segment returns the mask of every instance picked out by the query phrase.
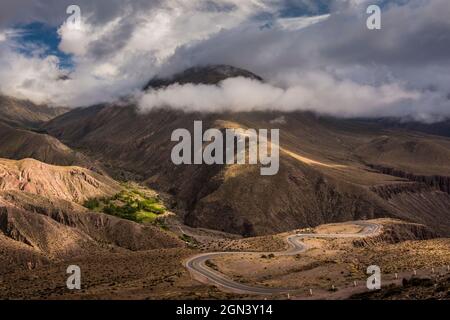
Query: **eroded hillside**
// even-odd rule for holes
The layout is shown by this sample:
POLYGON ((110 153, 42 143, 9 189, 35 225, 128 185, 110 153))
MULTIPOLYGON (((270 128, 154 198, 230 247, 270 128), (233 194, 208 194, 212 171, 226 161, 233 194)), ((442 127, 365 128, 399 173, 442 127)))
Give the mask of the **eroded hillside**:
POLYGON ((81 255, 91 255, 99 253, 135 251, 184 246, 183 242, 174 235, 154 225, 142 224, 97 212, 92 212, 81 205, 88 199, 111 197, 124 189, 119 183, 108 177, 80 167, 63 167, 50 165, 31 159, 17 161, 13 160, 0 159, 0 250, 2 254, 1 262, 3 273, 18 266, 25 268, 31 268, 57 260, 64 260, 81 255))

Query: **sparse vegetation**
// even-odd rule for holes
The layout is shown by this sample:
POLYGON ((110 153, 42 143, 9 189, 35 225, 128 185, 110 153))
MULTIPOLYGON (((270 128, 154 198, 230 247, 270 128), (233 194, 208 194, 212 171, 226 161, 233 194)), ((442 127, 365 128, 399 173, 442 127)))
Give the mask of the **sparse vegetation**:
POLYGON ((334 292, 338 291, 338 288, 334 286, 333 286, 327 290, 330 292, 334 292))
POLYGON ((212 260, 207 260, 205 263, 206 266, 212 269, 217 271, 219 270, 216 264, 211 261, 212 260))
POLYGON ((85 200, 84 206, 89 209, 92 210, 93 210, 98 207, 100 206, 100 204, 99 200, 95 199, 90 199, 86 201, 85 200))
POLYGON ((156 197, 148 195, 146 192, 127 186, 127 188, 110 198, 90 199, 85 202, 84 206, 90 210, 116 216, 120 218, 130 220, 141 223, 148 222, 154 222, 159 215, 165 213, 166 209, 159 201, 156 197))
POLYGON ((268 254, 270 255, 264 255, 266 254, 261 255, 261 258, 264 259, 271 259, 275 257, 276 256, 272 253, 268 254))
POLYGON ((198 242, 192 237, 188 235, 183 233, 180 237, 180 239, 187 243, 188 245, 192 247, 196 247, 198 246, 198 242))
POLYGON ((167 231, 168 229, 169 231, 169 228, 166 223, 165 219, 156 219, 154 222, 155 225, 162 229, 167 231))

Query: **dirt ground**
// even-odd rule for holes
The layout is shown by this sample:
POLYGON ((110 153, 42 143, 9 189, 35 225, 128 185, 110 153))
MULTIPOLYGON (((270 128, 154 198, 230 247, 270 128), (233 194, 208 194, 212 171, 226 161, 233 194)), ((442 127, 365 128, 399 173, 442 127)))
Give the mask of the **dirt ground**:
POLYGON ((327 225, 322 225, 317 227, 314 229, 316 233, 333 233, 337 234, 344 233, 359 233, 363 228, 362 226, 354 224, 325 224, 327 225))
MULTIPOLYGON (((405 277, 409 278, 414 275, 426 277, 450 273, 447 266, 450 265, 450 239, 440 239, 413 241, 405 241, 393 244, 381 243, 364 247, 355 246, 352 239, 337 239, 315 240, 310 239, 304 241, 311 249, 304 253, 294 256, 277 256, 270 258, 266 255, 258 254, 244 254, 236 256, 220 256, 211 261, 216 269, 237 281, 253 285, 298 289, 299 296, 308 296, 311 288, 314 292, 335 292, 341 289, 357 286, 364 286, 367 278, 366 272, 367 266, 374 265, 381 267, 382 281, 389 282, 405 277)), ((336 232, 336 228, 330 227, 316 228, 321 231, 336 232)), ((346 232, 356 228, 339 228, 346 232)))
POLYGON ((70 261, 52 264, 32 270, 19 270, 0 276, 0 299, 171 299, 184 298, 189 299, 226 297, 226 295, 219 292, 214 288, 203 285, 192 280, 181 263, 183 259, 196 253, 192 250, 175 248, 175 249, 154 250, 125 254, 113 254, 102 256, 96 256, 77 259, 70 261), (69 264, 78 265, 81 269, 81 278, 82 290, 68 290, 66 286, 67 275, 66 270, 69 264))
MULTIPOLYGON (((210 237, 193 248, 161 249, 126 253, 122 252, 75 258, 70 261, 52 262, 28 271, 22 268, 9 271, 0 275, 0 299, 233 299, 257 299, 262 297, 225 293, 212 286, 206 285, 193 280, 182 264, 185 259, 200 252, 209 252, 216 247, 223 250, 275 252, 286 250, 286 233, 272 236, 243 239, 222 239, 216 236, 210 237), (67 275, 66 270, 70 264, 81 266, 82 290, 68 290, 66 286, 67 275)), ((303 253, 293 256, 270 256, 259 252, 224 256, 220 256, 210 261, 212 267, 237 281, 254 285, 298 289, 297 293, 290 296, 291 299, 343 299, 359 293, 363 294, 368 292, 365 287, 367 265, 379 265, 382 271, 382 283, 388 285, 400 285, 403 278, 410 279, 416 269, 416 277, 434 278, 438 286, 446 286, 447 281, 441 285, 438 275, 449 274, 447 267, 450 263, 450 239, 412 240, 389 243, 382 241, 362 246, 349 239, 305 239, 304 241, 310 249, 303 253)), ((358 226, 333 224, 319 227, 313 231, 317 233, 339 233, 358 232, 358 226)), ((287 299, 286 295, 271 297, 277 299, 287 299)))

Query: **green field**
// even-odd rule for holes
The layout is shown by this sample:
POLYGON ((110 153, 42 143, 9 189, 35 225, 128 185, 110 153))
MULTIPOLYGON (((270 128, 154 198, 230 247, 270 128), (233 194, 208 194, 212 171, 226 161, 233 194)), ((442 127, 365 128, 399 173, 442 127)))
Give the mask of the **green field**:
POLYGON ((134 188, 130 188, 128 187, 112 197, 108 198, 96 198, 85 201, 84 206, 90 210, 97 212, 100 212, 141 223, 149 222, 153 222, 157 217, 166 212, 166 208, 161 204, 157 198, 147 195, 145 191, 134 188))

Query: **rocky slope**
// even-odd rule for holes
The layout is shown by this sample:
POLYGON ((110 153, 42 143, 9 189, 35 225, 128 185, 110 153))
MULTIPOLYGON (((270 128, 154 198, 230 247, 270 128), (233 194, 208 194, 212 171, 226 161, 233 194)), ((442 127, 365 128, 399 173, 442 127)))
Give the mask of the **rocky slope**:
POLYGON ((116 193, 120 190, 119 184, 113 180, 107 177, 79 167, 63 167, 48 165, 33 159, 26 159, 18 161, 4 159, 0 159, 0 191, 5 191, 18 190, 43 196, 48 198, 52 197, 69 201, 80 203, 90 198, 110 196, 116 193))
POLYGON ((32 158, 49 164, 60 165, 75 165, 101 172, 103 171, 100 165, 81 153, 73 150, 39 128, 44 123, 68 111, 66 108, 50 107, 43 105, 37 105, 29 101, 16 99, 8 96, 0 95, 0 158, 5 158, 17 160, 28 158, 32 158))
POLYGON ((52 198, 48 198, 25 192, 11 191, 9 192, 0 192, 0 229, 4 235, 13 240, 26 244, 49 257, 69 257, 77 254, 86 253, 92 254, 97 251, 108 251, 112 248, 121 248, 134 251, 168 247, 182 246, 182 242, 175 237, 151 225, 144 225, 103 214, 91 212, 80 206, 68 201, 52 198))
POLYGON ((78 167, 61 167, 49 165, 32 159, 27 159, 19 161, 0 159, 0 250, 1 254, 0 267, 6 273, 9 265, 31 268, 57 260, 64 260, 81 255, 112 252, 117 253, 162 248, 183 247, 184 243, 174 235, 154 226, 141 224, 100 213, 90 212, 79 204, 87 199, 114 195, 121 190, 121 186, 109 177, 78 167))
POLYGON ((354 240, 352 245, 361 246, 376 245, 382 243, 388 243, 393 244, 405 241, 418 240, 427 240, 437 238, 436 233, 431 229, 423 224, 409 223, 400 220, 386 219, 381 219, 373 221, 382 225, 382 232, 378 235, 361 239, 354 240))
POLYGON ((23 127, 36 128, 41 124, 69 110, 65 108, 50 107, 43 105, 37 105, 29 101, 17 99, 16 98, 0 95, 0 120, 3 122, 16 127, 23 127))
POLYGON ((58 139, 43 133, 39 133, 19 128, 15 128, 0 122, 0 158, 19 160, 27 158, 32 158, 50 164, 66 166, 71 165, 75 165, 98 171, 101 171, 100 166, 81 153, 73 150, 59 141, 58 139))

